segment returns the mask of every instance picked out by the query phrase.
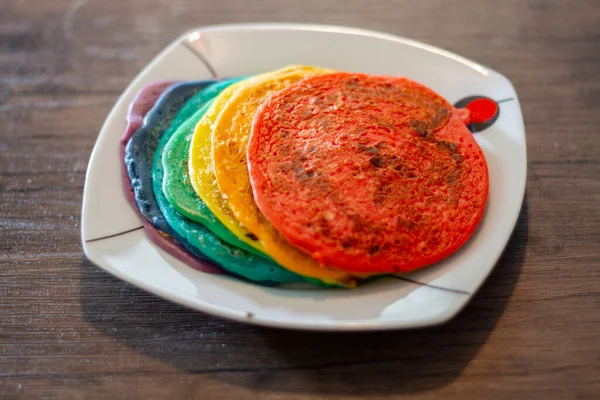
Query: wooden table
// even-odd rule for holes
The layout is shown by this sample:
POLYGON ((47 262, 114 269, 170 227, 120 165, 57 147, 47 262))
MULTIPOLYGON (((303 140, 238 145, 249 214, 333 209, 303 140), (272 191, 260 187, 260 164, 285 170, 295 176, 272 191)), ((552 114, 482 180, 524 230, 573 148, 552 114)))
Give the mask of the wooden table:
POLYGON ((600 399, 600 97, 600 2, 596 0, 383 1, 105 0, 0 0, 0 398, 279 399, 413 398, 426 399, 600 399), (166 44, 188 28, 217 22, 302 21, 350 25, 388 31, 449 49, 505 73, 517 87, 526 121, 529 160, 527 194, 514 236, 492 276, 465 311, 443 327, 416 331, 362 334, 314 334, 263 329, 230 322, 174 305, 111 277, 83 257, 80 241, 80 208, 87 162, 100 126, 117 97, 139 70, 166 44))

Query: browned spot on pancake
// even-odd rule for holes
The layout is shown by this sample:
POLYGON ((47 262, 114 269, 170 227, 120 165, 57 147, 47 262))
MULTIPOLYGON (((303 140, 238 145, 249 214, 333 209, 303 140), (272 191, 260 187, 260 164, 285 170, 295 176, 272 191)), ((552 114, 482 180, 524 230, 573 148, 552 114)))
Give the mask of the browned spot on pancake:
POLYGON ((458 171, 454 171, 446 176, 445 181, 448 185, 452 185, 456 184, 457 180, 459 176, 459 172, 458 171))
POLYGON ((294 170, 294 164, 291 162, 285 162, 279 165, 279 171, 285 174, 290 171, 293 170, 294 170))
POLYGON ((370 163, 377 168, 380 168, 384 166, 385 164, 384 160, 380 157, 373 157, 370 159, 370 163))
POLYGON ((245 234, 245 236, 254 241, 258 241, 260 239, 254 234, 249 232, 245 234))
POLYGON ((384 203, 387 198, 391 195, 392 191, 388 184, 384 182, 380 182, 375 192, 374 199, 375 200, 373 200, 376 205, 380 205, 384 203))
POLYGON ((376 253, 380 250, 380 246, 378 245, 374 245, 369 248, 369 253, 370 255, 374 255, 376 253))
POLYGON ((348 250, 352 248, 354 245, 354 240, 351 238, 341 243, 342 247, 344 250, 348 250))
POLYGON ((323 118, 319 123, 320 128, 326 130, 330 129, 332 127, 332 123, 330 119, 328 118, 323 118))
POLYGON ((320 231, 320 233, 327 237, 330 235, 330 228, 329 224, 327 220, 324 216, 321 216, 318 221, 318 228, 320 231))
POLYGON ((448 141, 441 141, 437 141, 435 142, 438 148, 445 150, 449 150, 452 154, 456 153, 456 152, 458 148, 456 144, 447 142, 448 141))
POLYGON ((396 226, 400 229, 408 230, 409 231, 413 231, 415 230, 417 226, 417 222, 413 220, 398 219, 396 223, 396 226))
POLYGON ((298 181, 303 183, 308 181, 309 180, 315 175, 314 171, 308 170, 304 170, 303 169, 301 173, 296 175, 296 177, 298 180, 298 181))

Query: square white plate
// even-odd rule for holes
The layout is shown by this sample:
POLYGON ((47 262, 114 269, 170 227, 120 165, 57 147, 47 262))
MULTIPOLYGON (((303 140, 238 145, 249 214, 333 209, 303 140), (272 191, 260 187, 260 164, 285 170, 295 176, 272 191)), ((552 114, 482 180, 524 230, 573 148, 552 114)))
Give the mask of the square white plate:
POLYGON ((135 78, 117 102, 104 124, 92 153, 87 173, 82 212, 82 238, 84 252, 90 260, 108 272, 132 284, 171 301, 226 318, 269 326, 299 329, 326 330, 372 330, 410 328, 439 324, 452 318, 462 309, 490 273, 507 243, 517 220, 524 194, 526 178, 526 141, 520 106, 513 86, 504 76, 486 67, 446 51, 413 41, 382 33, 334 26, 280 24, 248 24, 204 27, 184 34, 165 49, 135 78), (268 288, 243 282, 226 276, 205 274, 192 269, 165 253, 148 240, 139 219, 122 192, 120 176, 119 141, 126 127, 126 115, 129 104, 142 87, 157 80, 194 80, 255 74, 290 64, 306 64, 354 72, 405 76, 430 87, 452 103, 469 96, 484 96, 501 102, 499 115, 493 125, 475 135, 487 159, 490 177, 490 190, 486 211, 479 227, 468 243, 454 255, 439 263, 406 276, 407 280, 387 278, 353 290, 268 288))

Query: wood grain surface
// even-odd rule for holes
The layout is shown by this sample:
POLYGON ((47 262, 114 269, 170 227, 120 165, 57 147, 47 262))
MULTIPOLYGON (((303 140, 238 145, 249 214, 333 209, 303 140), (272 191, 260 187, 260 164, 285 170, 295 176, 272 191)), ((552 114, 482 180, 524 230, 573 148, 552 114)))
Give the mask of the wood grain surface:
POLYGON ((600 104, 600 1, 592 0, 327 1, 157 0, 0 0, 0 398, 85 399, 352 399, 356 398, 477 399, 600 399, 600 104), (476 60, 505 74, 513 81, 521 100, 527 132, 529 166, 526 198, 515 233, 501 261, 475 299, 456 319, 436 329, 366 334, 316 334, 263 329, 226 321, 171 304, 115 279, 84 259, 80 242, 80 211, 86 166, 99 129, 115 100, 133 77, 164 46, 186 29, 207 24, 254 21, 293 21, 343 24, 391 32, 439 46, 476 60))

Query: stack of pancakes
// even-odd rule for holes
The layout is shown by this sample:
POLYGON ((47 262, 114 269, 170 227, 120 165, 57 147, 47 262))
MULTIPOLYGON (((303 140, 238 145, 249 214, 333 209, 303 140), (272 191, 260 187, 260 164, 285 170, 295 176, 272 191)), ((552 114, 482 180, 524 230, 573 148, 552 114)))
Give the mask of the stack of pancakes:
POLYGON ((351 288, 371 277, 407 272, 436 263, 459 249, 471 236, 481 220, 488 195, 488 173, 484 155, 466 126, 471 120, 468 110, 457 110, 435 92, 409 79, 334 71, 310 66, 292 66, 254 76, 192 82, 157 82, 143 89, 130 107, 127 130, 122 141, 125 192, 144 220, 149 237, 164 249, 195 268, 212 273, 224 273, 269 286, 306 281, 322 286, 351 288))

